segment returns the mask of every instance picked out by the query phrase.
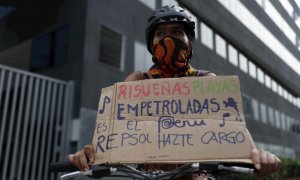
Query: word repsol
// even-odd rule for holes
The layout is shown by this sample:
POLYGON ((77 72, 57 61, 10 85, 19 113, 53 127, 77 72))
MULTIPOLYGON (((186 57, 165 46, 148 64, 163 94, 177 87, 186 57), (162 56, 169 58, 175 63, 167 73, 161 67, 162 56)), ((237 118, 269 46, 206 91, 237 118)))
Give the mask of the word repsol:
POLYGON ((197 99, 180 100, 180 99, 176 100, 172 100, 150 101, 143 101, 139 103, 133 104, 126 104, 118 103, 117 106, 117 118, 115 118, 119 120, 123 120, 125 119, 124 115, 127 114, 134 114, 136 117, 141 116, 165 115, 188 114, 198 114, 214 112, 215 113, 219 111, 220 109, 220 104, 218 103, 216 98, 213 98, 209 99, 204 99, 201 103, 201 101, 197 99))
POLYGON ((201 142, 204 144, 211 144, 215 143, 219 144, 228 143, 233 144, 242 143, 245 141, 245 137, 243 133, 241 131, 235 132, 237 131, 225 132, 218 132, 208 131, 204 133, 201 138, 201 142))
POLYGON ((105 152, 111 149, 127 146, 134 146, 138 144, 143 144, 152 143, 152 142, 148 133, 143 134, 133 133, 120 133, 122 134, 117 133, 113 133, 113 134, 106 135, 108 136, 102 135, 98 136, 97 140, 96 151, 97 152, 102 151, 100 152, 105 152), (119 141, 119 145, 118 143, 119 141))
POLYGON ((189 95, 192 93, 200 93, 205 94, 209 93, 214 94, 231 93, 235 93, 239 89, 238 82, 234 80, 211 80, 205 81, 201 80, 187 81, 183 78, 182 81, 173 83, 168 81, 152 83, 136 84, 122 84, 118 86, 117 91, 117 99, 126 99, 146 97, 153 96, 161 96, 176 95, 180 96, 185 95, 189 95))

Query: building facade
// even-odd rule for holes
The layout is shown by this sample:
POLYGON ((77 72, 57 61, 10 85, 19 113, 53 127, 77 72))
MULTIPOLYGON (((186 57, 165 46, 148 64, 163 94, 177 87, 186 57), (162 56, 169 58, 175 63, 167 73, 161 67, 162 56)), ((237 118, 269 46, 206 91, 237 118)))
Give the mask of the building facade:
MULTIPOLYGON (((16 9, 10 10, 8 14, 1 18, 0 37, 5 37, 1 43, 0 63, 64 80, 73 80, 75 84, 73 133, 70 138, 70 144, 73 148, 72 152, 92 142, 96 114, 101 88, 111 85, 116 82, 121 81, 131 72, 139 70, 146 70, 152 65, 152 59, 146 48, 144 32, 147 19, 152 13, 154 9, 167 4, 171 5, 178 4, 188 10, 196 21, 196 39, 194 43, 194 54, 191 62, 194 67, 211 71, 218 75, 238 75, 240 80, 245 114, 248 128, 257 146, 271 151, 283 157, 300 158, 300 152, 300 82, 300 0, 177 0, 129 0, 125 1, 113 0, 90 0, 84 1, 76 0, 46 1, 52 9, 50 13, 45 12, 41 14, 42 20, 29 21, 27 18, 24 26, 15 27, 11 24, 22 22, 22 16, 14 14, 22 7, 15 2, 16 9), (48 22, 35 24, 43 20, 48 22)), ((46 9, 45 5, 39 4, 40 10, 46 9)), ((34 16, 38 18, 38 13, 34 16)))

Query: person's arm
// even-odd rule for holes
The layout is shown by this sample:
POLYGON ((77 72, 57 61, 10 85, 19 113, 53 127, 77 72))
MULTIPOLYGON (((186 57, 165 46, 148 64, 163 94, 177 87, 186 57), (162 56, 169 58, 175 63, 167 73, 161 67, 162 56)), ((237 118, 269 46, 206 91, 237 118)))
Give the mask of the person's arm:
POLYGON ((136 71, 138 72, 135 72, 126 77, 124 81, 126 82, 131 81, 143 80, 144 78, 144 76, 142 72, 140 71, 136 71))
MULTIPOLYGON (((71 164, 75 165, 78 169, 84 171, 88 171, 89 169, 89 163, 93 163, 95 159, 94 150, 93 145, 87 145, 82 149, 73 154, 68 155, 68 160, 71 164)), ((143 73, 139 71, 140 72, 135 72, 126 77, 125 82, 127 81, 131 81, 142 80, 144 79, 143 73)))

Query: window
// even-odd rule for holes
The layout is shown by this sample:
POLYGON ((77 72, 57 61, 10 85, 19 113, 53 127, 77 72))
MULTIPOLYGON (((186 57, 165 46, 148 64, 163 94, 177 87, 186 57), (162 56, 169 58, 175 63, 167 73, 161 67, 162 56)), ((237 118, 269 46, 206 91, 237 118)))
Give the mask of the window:
POLYGON ((285 114, 283 113, 281 113, 281 120, 282 130, 285 130, 283 131, 287 130, 286 123, 285 114))
POLYGON ((283 96, 287 101, 288 95, 286 89, 283 89, 283 96))
MULTIPOLYGON (((178 2, 175 0, 162 0, 162 6, 168 5, 172 6, 173 5, 178 5, 178 2)), ((143 1, 147 1, 149 0, 145 0, 143 1)))
POLYGON ((68 52, 69 36, 69 26, 64 26, 55 30, 42 35, 32 40, 32 48, 31 55, 30 68, 33 72, 34 71, 47 68, 54 66, 58 66, 63 65, 67 63, 68 52))
POLYGON ((153 10, 156 8, 156 4, 155 0, 138 0, 153 10))
POLYGON ((276 94, 277 90, 277 82, 273 80, 272 81, 272 89, 276 94))
POLYGON ((247 95, 243 95, 242 98, 243 110, 245 117, 251 118, 252 111, 251 110, 251 100, 247 95))
POLYGON ((257 76, 256 71, 256 66, 253 62, 249 61, 249 72, 250 76, 254 78, 255 80, 257 76))
POLYGON ((246 57, 244 55, 240 54, 239 55, 239 62, 240 68, 243 72, 248 73, 248 61, 246 57))
POLYGON ((260 103, 260 113, 262 122, 266 124, 267 122, 267 118, 266 105, 262 103, 260 103))
POLYGON ((269 88, 271 88, 271 78, 267 75, 265 73, 265 85, 269 88))
POLYGON ((256 99, 252 98, 251 101, 252 101, 251 104, 252 104, 253 116, 254 120, 260 121, 259 120, 259 110, 258 101, 256 99))
POLYGON ((286 116, 286 125, 287 131, 291 131, 291 118, 288 116, 286 116))
POLYGON ((278 94, 281 96, 283 96, 283 89, 279 84, 278 86, 278 94))
POLYGON ((216 49, 216 53, 225 59, 227 58, 226 49, 226 43, 224 39, 220 36, 217 34, 216 33, 215 39, 216 49))
POLYGON ((278 110, 273 111, 276 113, 274 113, 275 115, 275 123, 277 128, 280 129, 281 126, 280 121, 280 115, 278 110))
POLYGON ((257 73, 258 81, 263 84, 264 84, 264 72, 259 68, 257 68, 257 73))
POLYGON ((233 46, 229 45, 228 46, 228 54, 229 52, 228 57, 230 63, 236 66, 238 66, 238 56, 237 51, 233 46))
POLYGON ((122 57, 122 49, 123 39, 122 35, 106 27, 101 25, 100 34, 100 53, 99 51, 100 56, 99 61, 101 62, 117 68, 122 69, 121 65, 122 57))
POLYGON ((208 48, 213 49, 213 32, 206 24, 202 23, 201 24, 201 40, 202 44, 203 44, 208 47, 208 48))
POLYGON ((271 126, 275 126, 274 111, 272 107, 268 107, 268 119, 271 126))
POLYGON ((151 54, 147 51, 147 49, 145 45, 136 41, 134 45, 134 57, 135 65, 134 63, 135 71, 143 71, 147 70, 153 65, 152 58, 151 54))

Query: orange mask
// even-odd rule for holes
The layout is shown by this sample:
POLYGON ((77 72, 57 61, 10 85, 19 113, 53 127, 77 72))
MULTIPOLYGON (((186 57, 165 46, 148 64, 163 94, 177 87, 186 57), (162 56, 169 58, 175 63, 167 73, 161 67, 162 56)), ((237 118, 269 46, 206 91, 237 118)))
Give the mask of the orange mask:
POLYGON ((159 41, 158 43, 153 45, 153 57, 154 57, 156 62, 155 62, 161 69, 167 73, 178 73, 185 69, 187 67, 188 59, 188 45, 181 40, 167 36, 159 41))

